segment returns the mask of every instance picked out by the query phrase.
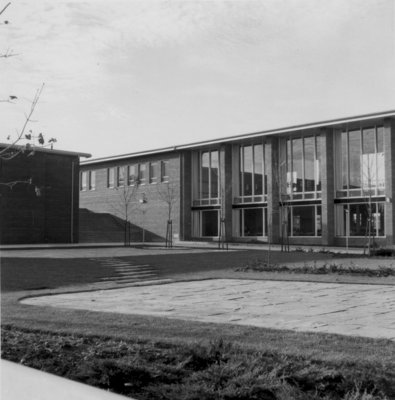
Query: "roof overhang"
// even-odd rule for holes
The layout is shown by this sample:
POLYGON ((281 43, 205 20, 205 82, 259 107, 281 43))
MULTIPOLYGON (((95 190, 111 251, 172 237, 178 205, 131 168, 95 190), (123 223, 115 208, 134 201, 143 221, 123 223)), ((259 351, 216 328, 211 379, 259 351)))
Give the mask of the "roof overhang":
POLYGON ((4 149, 9 148, 11 151, 11 149, 20 150, 24 149, 27 151, 31 151, 51 154, 55 154, 67 156, 75 156, 87 158, 90 158, 92 155, 88 153, 77 152, 52 149, 36 146, 31 145, 31 147, 27 148, 23 145, 12 145, 5 143, 0 143, 0 149, 4 149))

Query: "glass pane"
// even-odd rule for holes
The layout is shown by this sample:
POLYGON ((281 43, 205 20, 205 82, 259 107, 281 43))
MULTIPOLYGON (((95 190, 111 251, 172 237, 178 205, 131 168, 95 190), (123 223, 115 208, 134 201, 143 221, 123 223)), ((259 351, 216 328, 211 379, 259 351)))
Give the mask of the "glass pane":
POLYGON ((384 162, 385 158, 384 153, 384 131, 383 127, 377 127, 377 185, 379 192, 379 193, 383 193, 385 189, 385 169, 384 162))
POLYGON ((384 128, 382 127, 377 127, 377 152, 382 153, 380 152, 384 152, 384 128))
POLYGON ((146 183, 147 173, 146 168, 146 164, 140 164, 139 169, 139 178, 140 184, 144 184, 146 183))
POLYGON ((364 129, 362 134, 363 146, 363 154, 375 153, 376 152, 375 147, 376 147, 375 140, 375 130, 374 128, 370 128, 368 129, 364 129))
POLYGON ((322 234, 322 227, 321 206, 317 206, 316 209, 316 226, 317 236, 321 236, 322 234))
POLYGON ((108 171, 108 187, 114 187, 115 179, 115 168, 109 168, 108 171))
POLYGON ((218 211, 216 210, 211 210, 209 211, 203 211, 201 212, 202 220, 202 237, 218 236, 218 211))
POLYGON ((254 195, 262 195, 263 193, 263 145, 259 144, 254 146, 254 195))
POLYGON ((264 211, 264 230, 263 234, 264 236, 268 236, 269 235, 268 228, 267 210, 267 209, 265 206, 264 211))
POLYGON ((150 183, 157 183, 158 179, 158 164, 156 163, 150 163, 150 183))
POLYGON ((292 216, 293 218, 292 223, 293 233, 292 231, 293 236, 315 236, 315 206, 303 206, 299 207, 292 207, 292 216))
POLYGON ((286 192, 287 194, 291 194, 293 190, 292 191, 293 185, 293 175, 292 170, 293 172, 292 161, 292 141, 289 139, 287 139, 286 148, 287 146, 287 167, 286 172, 287 170, 286 177, 286 188, 287 188, 286 192))
POLYGON ((211 171, 210 169, 211 175, 211 193, 210 197, 212 198, 216 198, 218 197, 219 177, 218 172, 219 174, 219 166, 218 151, 214 151, 212 152, 211 153, 211 171))
POLYGON ((85 191, 86 189, 87 191, 87 172, 85 171, 86 172, 82 172, 81 177, 81 190, 85 191))
POLYGON ((161 164, 161 181, 163 182, 167 182, 169 179, 169 162, 167 161, 162 161, 161 164))
POLYGON ((376 184, 377 178, 376 173, 377 169, 376 162, 376 137, 374 128, 364 129, 362 133, 362 157, 361 161, 362 183, 362 187, 364 190, 364 196, 369 194, 374 195, 374 189, 376 188, 377 182, 376 184))
POLYGON ((349 188, 354 189, 361 188, 361 141, 360 131, 349 131, 349 158, 350 172, 349 174, 350 178, 349 188))
POLYGON ((341 145, 342 165, 342 188, 347 190, 348 186, 348 137, 347 132, 342 132, 341 137, 341 145))
POLYGON ((311 137, 305 137, 304 140, 304 192, 310 192, 315 190, 315 136, 311 137))
POLYGON ((209 161, 209 152, 203 152, 201 156, 201 198, 208 198, 209 196, 209 170, 210 166, 209 161))
POLYGON ((130 165, 128 168, 128 185, 133 185, 135 183, 136 177, 136 166, 134 165, 130 165))
POLYGON ((263 208, 257 209, 244 209, 244 236, 263 236, 263 208))
POLYGON ((243 194, 244 196, 248 196, 252 195, 252 175, 253 171, 252 162, 252 146, 246 146, 243 148, 244 152, 243 154, 244 158, 244 169, 243 167, 244 179, 243 183, 244 185, 243 190, 243 194))
POLYGON ((316 156, 314 168, 316 169, 314 170, 315 176, 315 183, 316 187, 315 190, 317 191, 321 191, 321 163, 321 138, 320 136, 316 136, 316 156))
POLYGON ((367 234, 368 222, 368 204, 349 204, 350 228, 350 236, 364 236, 367 234))
POLYGON ((293 139, 292 159, 293 167, 292 180, 293 186, 293 192, 303 192, 303 155, 302 153, 303 141, 300 137, 299 139, 293 139))
POLYGON ((89 189, 91 190, 95 190, 96 186, 96 171, 90 171, 89 178, 89 189))
POLYGON ((118 167, 118 186, 123 186, 124 184, 124 172, 125 168, 123 167, 118 167))
POLYGON ((385 220, 384 215, 385 217, 385 204, 383 203, 378 203, 376 208, 375 213, 373 216, 373 222, 376 233, 377 231, 377 236, 385 236, 384 222, 385 220))
MULTIPOLYGON (((268 144, 265 144, 265 148, 264 167, 264 194, 266 195, 268 192, 267 186, 268 182, 268 178, 267 171, 269 170, 268 161, 270 158, 268 155, 270 151, 270 148, 268 144)), ((281 174, 282 171, 279 171, 277 172, 281 174)), ((280 182, 277 183, 280 185, 280 182)), ((278 178, 277 179, 278 181, 278 178)))

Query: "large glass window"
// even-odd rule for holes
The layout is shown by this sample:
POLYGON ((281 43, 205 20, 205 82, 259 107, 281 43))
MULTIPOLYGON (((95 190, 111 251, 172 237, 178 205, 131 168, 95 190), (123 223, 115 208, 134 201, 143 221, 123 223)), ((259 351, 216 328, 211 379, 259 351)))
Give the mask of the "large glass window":
POLYGON ((247 208, 238 210, 239 214, 239 237, 259 237, 267 235, 267 208, 259 207, 261 208, 247 208))
POLYGON ((320 155, 320 136, 311 135, 298 138, 290 138, 286 140, 286 165, 286 193, 290 199, 309 199, 320 196, 318 194, 321 190, 320 155))
POLYGON ((264 150, 263 144, 256 144, 252 145, 241 146, 239 157, 240 161, 239 176, 239 192, 242 202, 262 202, 263 200, 264 190, 266 187, 265 173, 264 150))
POLYGON ((362 197, 380 195, 384 194, 385 184, 384 161, 383 136, 383 127, 371 127, 367 128, 340 132, 336 134, 336 153, 339 159, 335 162, 336 174, 336 197, 362 197))
POLYGON ((284 210, 284 212, 290 211, 290 220, 288 225, 289 235, 292 236, 321 236, 321 206, 315 205, 305 205, 303 206, 288 206, 289 210, 284 210))
POLYGON ((204 210, 202 211, 201 212, 201 236, 204 237, 214 237, 218 236, 218 210, 204 210))
POLYGON ((369 231, 371 236, 385 236, 384 213, 385 208, 384 203, 372 202, 373 203, 366 202, 368 203, 360 203, 342 204, 336 205, 336 236, 350 236, 365 237, 369 236, 369 231))
POLYGON ((219 152, 215 150, 213 151, 204 151, 199 154, 198 174, 197 197, 195 200, 199 205, 207 205, 219 203, 219 184, 220 186, 219 177, 219 152))

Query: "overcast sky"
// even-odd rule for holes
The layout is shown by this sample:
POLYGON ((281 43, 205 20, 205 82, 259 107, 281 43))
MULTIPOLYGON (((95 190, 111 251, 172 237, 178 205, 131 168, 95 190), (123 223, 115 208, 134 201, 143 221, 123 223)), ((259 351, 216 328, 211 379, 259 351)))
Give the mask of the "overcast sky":
MULTIPOLYGON (((30 100, 44 81, 45 87, 35 113, 32 129, 49 137, 57 137, 57 149, 90 152, 95 157, 126 153, 316 121, 395 109, 395 9, 393 0, 310 0, 166 1, 162 0, 118 1, 11 0, 11 4, 0 18, 10 23, 0 26, 0 53, 10 49, 19 55, 0 60, 0 100, 12 95, 19 96, 16 104, 0 103, 0 141, 21 128, 30 100)), ((0 0, 1 10, 9 0, 0 0)))

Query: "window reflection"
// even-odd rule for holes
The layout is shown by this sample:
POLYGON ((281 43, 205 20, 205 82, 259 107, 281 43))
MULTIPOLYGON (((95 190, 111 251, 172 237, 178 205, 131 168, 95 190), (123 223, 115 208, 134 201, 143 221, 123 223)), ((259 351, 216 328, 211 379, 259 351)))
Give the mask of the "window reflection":
POLYGON ((264 176, 265 172, 264 167, 264 159, 263 144, 257 144, 253 145, 240 146, 240 183, 239 181, 240 196, 244 197, 253 196, 260 196, 264 195, 264 176))
POLYGON ((374 203, 367 203, 345 204, 336 206, 336 236, 366 237, 369 236, 369 231, 372 236, 384 236, 385 234, 384 217, 385 207, 384 203, 372 202, 374 203))
POLYGON ((321 192, 321 184, 320 159, 321 153, 320 148, 321 144, 320 140, 320 136, 306 136, 301 138, 287 139, 286 144, 286 192, 291 199, 313 198, 319 196, 313 192, 321 192))
POLYGON ((337 197, 357 197, 384 194, 385 184, 383 140, 383 127, 370 127, 360 130, 344 131, 336 135, 336 153, 340 155, 341 163, 335 163, 336 173, 336 177, 337 197))

